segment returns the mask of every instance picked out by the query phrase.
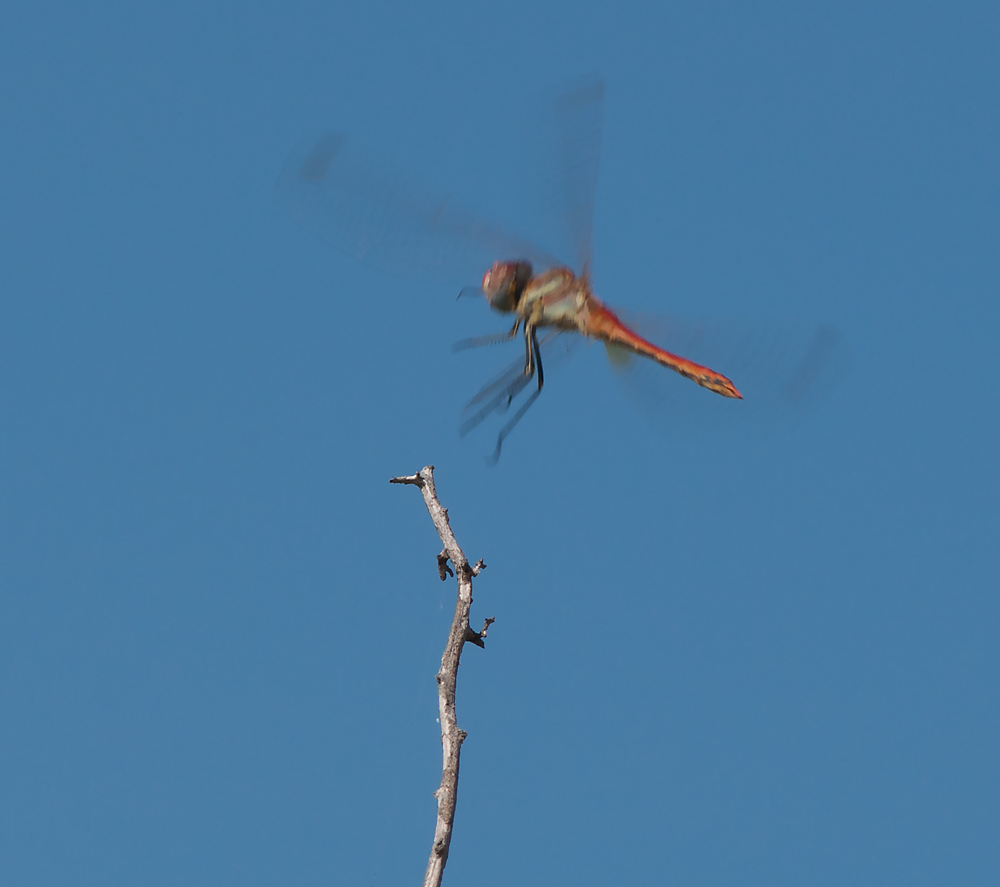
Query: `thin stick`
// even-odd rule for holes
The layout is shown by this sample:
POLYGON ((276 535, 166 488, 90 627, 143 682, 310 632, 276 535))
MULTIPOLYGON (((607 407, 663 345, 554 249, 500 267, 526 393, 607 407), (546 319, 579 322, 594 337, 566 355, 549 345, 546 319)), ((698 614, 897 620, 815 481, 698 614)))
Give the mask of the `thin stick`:
POLYGON ((456 576, 458 589, 456 608, 437 679, 443 754, 443 771, 440 787, 435 793, 438 809, 434 838, 423 887, 439 887, 448 857, 456 806, 461 746, 467 735, 457 724, 455 705, 457 675, 463 646, 467 640, 482 648, 489 626, 496 620, 487 618, 481 632, 476 632, 469 626, 469 614, 472 602, 472 578, 487 566, 481 560, 471 567, 451 531, 447 511, 437 498, 433 476, 434 466, 427 466, 416 475, 391 478, 390 483, 415 485, 421 489, 427 509, 444 546, 437 558, 439 576, 444 581, 449 574, 456 576))

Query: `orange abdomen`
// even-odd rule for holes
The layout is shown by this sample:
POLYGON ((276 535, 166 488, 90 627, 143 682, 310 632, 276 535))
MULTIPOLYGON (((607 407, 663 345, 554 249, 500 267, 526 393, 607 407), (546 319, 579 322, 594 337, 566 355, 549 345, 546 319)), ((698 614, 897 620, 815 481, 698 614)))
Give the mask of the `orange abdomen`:
POLYGON ((726 397, 742 399, 742 395, 728 378, 708 368, 662 349, 640 336, 620 321, 616 315, 595 297, 589 296, 587 308, 587 320, 584 334, 627 349, 642 356, 647 357, 704 387, 726 397))

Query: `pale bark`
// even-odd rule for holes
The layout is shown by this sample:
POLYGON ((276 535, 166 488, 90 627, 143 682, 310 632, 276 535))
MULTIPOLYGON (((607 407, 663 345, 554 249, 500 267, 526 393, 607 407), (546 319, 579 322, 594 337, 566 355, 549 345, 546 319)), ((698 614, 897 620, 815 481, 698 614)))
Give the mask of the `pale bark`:
POLYGON ((443 756, 443 770, 441 784, 435 794, 437 801, 437 819, 431 853, 423 883, 424 887, 439 887, 449 852, 456 806, 461 746, 467 734, 457 726, 455 703, 457 676, 462 651, 466 640, 484 648, 484 639, 493 618, 486 619, 480 632, 473 631, 469 624, 469 614, 472 602, 472 579, 486 566, 482 560, 470 565, 451 531, 447 511, 438 500, 433 479, 434 466, 427 466, 415 475, 392 478, 389 483, 410 484, 420 488, 428 511, 444 546, 437 558, 438 572, 443 582, 449 574, 456 576, 458 589, 456 608, 437 679, 443 756))

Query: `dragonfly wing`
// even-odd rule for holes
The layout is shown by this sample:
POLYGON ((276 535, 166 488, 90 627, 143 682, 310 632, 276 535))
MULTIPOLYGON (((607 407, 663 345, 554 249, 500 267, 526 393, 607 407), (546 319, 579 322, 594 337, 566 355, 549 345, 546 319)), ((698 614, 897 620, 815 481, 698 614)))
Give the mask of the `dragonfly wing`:
MULTIPOLYGON (((533 379, 523 373, 526 359, 522 339, 519 335, 515 340, 518 357, 508 364, 474 395, 463 409, 460 433, 463 436, 481 424, 492 415, 505 413, 511 404, 533 379)), ((553 329, 548 331, 539 342, 542 363, 546 373, 563 358, 568 355, 580 337, 553 329)), ((464 351, 467 343, 474 340, 468 340, 458 343, 464 351)), ((493 337, 482 337, 485 342, 493 337)))
POLYGON ((421 184, 417 179, 378 161, 368 149, 342 134, 329 133, 300 145, 290 157, 277 182, 277 196, 299 223, 338 249, 382 270, 412 279, 463 281, 478 279, 495 260, 528 259, 538 270, 558 265, 558 261, 526 240, 507 232, 456 203, 447 194, 421 184))
POLYGON ((589 273, 592 263, 594 210, 603 127, 605 86, 602 79, 593 74, 571 84, 554 102, 555 141, 557 150, 556 163, 556 181, 561 183, 557 199, 561 206, 562 214, 577 270, 589 273))

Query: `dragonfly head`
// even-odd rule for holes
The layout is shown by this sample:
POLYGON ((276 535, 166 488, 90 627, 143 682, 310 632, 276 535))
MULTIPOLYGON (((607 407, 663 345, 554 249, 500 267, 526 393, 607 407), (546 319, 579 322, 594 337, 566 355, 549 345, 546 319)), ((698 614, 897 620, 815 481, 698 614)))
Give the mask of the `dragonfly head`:
POLYGON ((482 291, 493 309, 503 313, 515 312, 525 287, 532 276, 532 265, 527 260, 506 262, 495 262, 490 270, 484 274, 482 282, 482 291))

